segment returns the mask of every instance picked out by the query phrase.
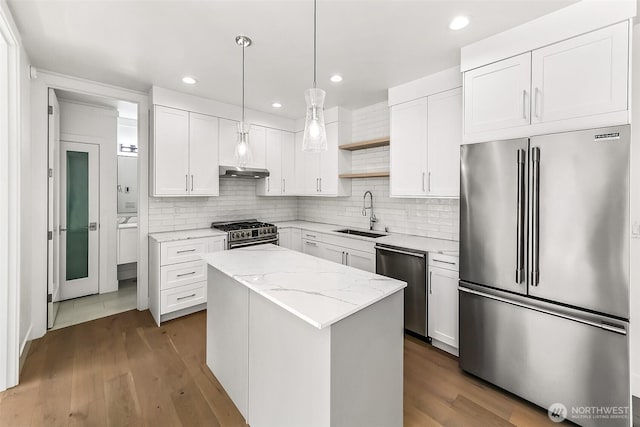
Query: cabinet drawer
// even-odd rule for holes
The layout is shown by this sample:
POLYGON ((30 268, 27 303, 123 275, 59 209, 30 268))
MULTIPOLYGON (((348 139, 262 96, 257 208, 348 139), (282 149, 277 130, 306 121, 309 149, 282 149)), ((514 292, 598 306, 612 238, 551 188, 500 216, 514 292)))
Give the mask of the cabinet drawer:
POLYGON ((170 265, 161 267, 161 281, 160 286, 162 290, 168 289, 194 283, 205 281, 207 280, 207 264, 202 260, 170 265))
POLYGON ((455 271, 459 271, 459 257, 449 255, 445 255, 436 253, 429 253, 429 267, 436 267, 448 270, 455 271))
POLYGON ((209 239, 193 239, 162 243, 161 246, 161 266, 191 261, 200 260, 200 255, 204 253, 208 252, 209 239))
POLYGON ((165 314, 190 307, 196 305, 201 304, 206 302, 206 290, 207 282, 200 282, 193 284, 187 285, 161 291, 161 314, 165 314))
POLYGON ((322 237, 322 233, 320 233, 312 231, 305 230, 301 230, 302 238, 303 239, 317 241, 323 241, 322 237))

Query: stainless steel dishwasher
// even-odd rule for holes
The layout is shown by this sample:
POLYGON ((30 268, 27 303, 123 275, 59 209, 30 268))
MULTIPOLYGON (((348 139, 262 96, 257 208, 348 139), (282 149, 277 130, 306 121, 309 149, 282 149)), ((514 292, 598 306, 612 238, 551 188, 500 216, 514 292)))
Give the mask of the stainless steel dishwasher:
POLYGON ((407 283, 404 294, 404 309, 405 329, 418 335, 427 338, 427 279, 427 253, 399 247, 378 244, 375 246, 376 252, 376 273, 403 281, 407 283))

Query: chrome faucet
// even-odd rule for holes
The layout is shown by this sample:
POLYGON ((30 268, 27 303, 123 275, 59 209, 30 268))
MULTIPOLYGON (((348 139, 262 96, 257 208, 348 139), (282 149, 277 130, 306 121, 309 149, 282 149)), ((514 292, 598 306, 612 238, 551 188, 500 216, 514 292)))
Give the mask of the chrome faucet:
POLYGON ((364 194, 363 199, 363 207, 362 212, 363 216, 366 216, 368 208, 369 210, 370 208, 370 230, 373 230, 373 226, 376 221, 377 223, 377 219, 375 216, 373 208, 373 196, 371 192, 372 191, 367 190, 364 194), (370 197, 370 202, 369 206, 366 206, 366 201, 367 193, 370 197))

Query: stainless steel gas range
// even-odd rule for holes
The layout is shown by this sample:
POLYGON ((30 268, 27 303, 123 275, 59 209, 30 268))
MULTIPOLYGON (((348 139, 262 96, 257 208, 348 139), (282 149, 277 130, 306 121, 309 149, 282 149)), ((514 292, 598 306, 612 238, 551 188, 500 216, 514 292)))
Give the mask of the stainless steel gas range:
POLYGON ((277 228, 274 224, 260 222, 254 219, 249 220, 226 222, 215 222, 211 224, 212 228, 227 232, 227 249, 231 249, 269 243, 278 245, 279 243, 277 228))

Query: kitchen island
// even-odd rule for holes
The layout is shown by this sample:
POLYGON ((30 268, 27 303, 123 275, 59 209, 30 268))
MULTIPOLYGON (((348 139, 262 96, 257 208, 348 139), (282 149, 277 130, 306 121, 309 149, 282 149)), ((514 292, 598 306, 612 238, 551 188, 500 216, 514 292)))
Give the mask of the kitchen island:
POLYGON ((261 245, 202 255, 208 264, 207 311, 207 364, 250 425, 254 427, 277 426, 401 426, 403 410, 403 294, 404 282, 366 272, 273 245, 261 245))

